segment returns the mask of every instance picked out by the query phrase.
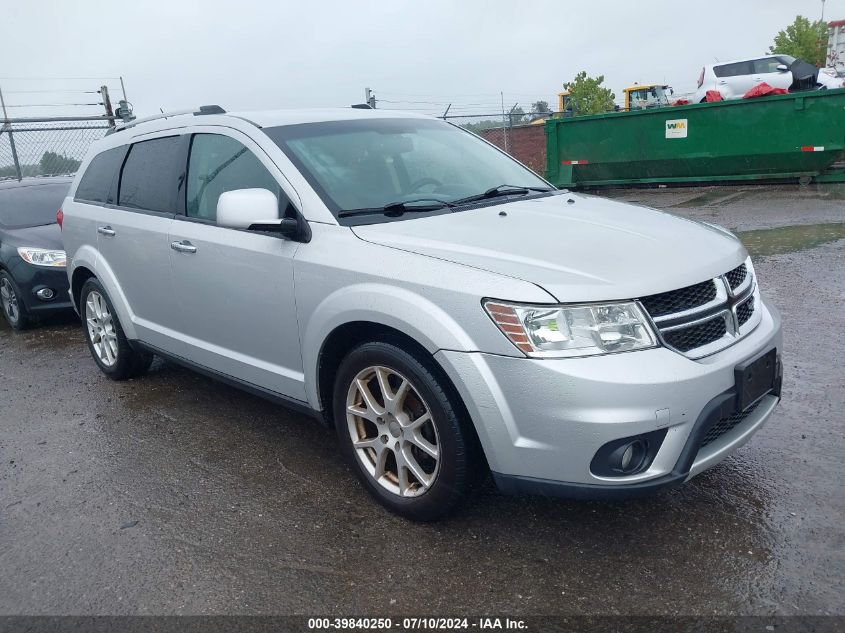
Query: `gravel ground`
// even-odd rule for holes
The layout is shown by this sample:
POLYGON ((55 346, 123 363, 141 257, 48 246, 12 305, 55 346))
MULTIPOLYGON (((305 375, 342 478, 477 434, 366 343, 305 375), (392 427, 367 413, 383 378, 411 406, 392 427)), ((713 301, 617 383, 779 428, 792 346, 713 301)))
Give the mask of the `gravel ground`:
MULTIPOLYGON (((0 614, 436 614, 845 614, 845 496, 841 466, 845 458, 845 346, 839 337, 845 328, 845 240, 832 240, 755 260, 762 287, 784 314, 785 399, 768 424, 740 451, 684 486, 640 501, 611 503, 505 498, 489 485, 465 511, 439 524, 417 525, 389 515, 371 500, 340 461, 334 435, 305 417, 160 360, 148 376, 125 383, 113 383, 98 373, 74 321, 59 321, 19 335, 0 325, 0 614)), ((801 224, 845 222, 840 191, 780 188, 613 191, 610 195, 747 230, 801 224)))

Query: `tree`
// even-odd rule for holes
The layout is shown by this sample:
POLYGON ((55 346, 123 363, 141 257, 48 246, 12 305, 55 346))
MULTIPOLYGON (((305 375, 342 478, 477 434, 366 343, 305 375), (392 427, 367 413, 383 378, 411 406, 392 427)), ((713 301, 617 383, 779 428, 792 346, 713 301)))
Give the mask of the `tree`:
POLYGON ((580 71, 573 81, 564 83, 562 88, 570 93, 568 107, 577 115, 596 114, 613 110, 615 106, 615 95, 610 89, 602 86, 605 76, 601 75, 594 78, 588 77, 586 71, 580 71))
POLYGON ((40 170, 41 175, 71 174, 76 172, 80 165, 81 161, 50 151, 46 151, 42 156, 39 162, 40 170))
POLYGON ((518 125, 522 123, 525 118, 525 113, 523 109, 519 106, 515 106, 508 114, 509 122, 510 126, 518 125))
POLYGON ((531 106, 531 113, 530 120, 535 121, 539 119, 547 119, 550 117, 551 113, 548 102, 540 99, 539 101, 533 102, 531 106))
POLYGON ((828 28, 826 23, 820 20, 812 23, 808 18, 798 15, 794 22, 775 36, 774 43, 769 49, 769 54, 786 54, 803 60, 821 67, 825 65, 828 39, 828 28))
POLYGON ((531 106, 531 111, 536 114, 546 114, 551 112, 549 106, 548 102, 544 100, 540 100, 535 102, 531 106))
POLYGON ((483 130, 495 128, 501 128, 503 125, 501 118, 497 120, 484 120, 473 123, 472 122, 459 124, 460 126, 476 134, 480 134, 483 130))

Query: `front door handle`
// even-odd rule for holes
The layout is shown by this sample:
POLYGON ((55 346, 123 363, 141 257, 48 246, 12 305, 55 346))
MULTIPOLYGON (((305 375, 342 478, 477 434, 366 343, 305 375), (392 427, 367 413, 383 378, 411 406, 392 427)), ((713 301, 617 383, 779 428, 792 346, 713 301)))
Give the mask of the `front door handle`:
POLYGON ((197 252, 197 247, 193 245, 187 240, 180 241, 175 241, 171 243, 171 248, 178 252, 191 254, 197 252))
POLYGON ((112 237, 116 235, 116 233, 111 226, 107 225, 105 226, 99 226, 97 230, 99 234, 106 236, 112 237))

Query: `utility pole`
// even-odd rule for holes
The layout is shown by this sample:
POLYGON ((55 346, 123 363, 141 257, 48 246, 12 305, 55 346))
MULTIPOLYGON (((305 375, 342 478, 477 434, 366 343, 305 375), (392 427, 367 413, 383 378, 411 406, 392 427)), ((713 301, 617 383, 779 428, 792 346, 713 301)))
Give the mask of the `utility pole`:
POLYGON ((371 89, 368 86, 365 90, 365 101, 372 109, 376 109, 376 98, 371 89))
POLYGON ((0 136, 7 127, 8 131, 11 151, 16 175, 18 180, 22 181, 22 174, 12 131, 12 126, 8 119, 5 103, 2 93, 2 89, 0 89, 0 106, 2 106, 3 118, 3 124, 0 128, 0 136))
POLYGON ((107 86, 103 85, 100 89, 100 93, 103 100, 103 103, 106 115, 108 119, 108 127, 114 127, 115 125, 114 115, 109 95, 107 86))
POLYGON ((507 126, 507 122, 504 105, 503 92, 500 91, 501 103, 502 120, 503 126, 502 130, 503 136, 505 153, 509 151, 509 143, 507 126))

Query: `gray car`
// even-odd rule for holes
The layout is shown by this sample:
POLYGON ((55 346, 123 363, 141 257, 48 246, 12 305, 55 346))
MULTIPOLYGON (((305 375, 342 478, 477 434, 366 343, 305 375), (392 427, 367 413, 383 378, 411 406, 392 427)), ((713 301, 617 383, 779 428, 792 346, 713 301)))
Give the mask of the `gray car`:
POLYGON ((93 358, 105 375, 118 380, 143 374, 157 354, 311 414, 337 431, 342 451, 367 489, 390 510, 417 520, 432 520, 457 507, 489 474, 504 492, 591 498, 625 498, 678 484, 724 459, 763 425, 780 399, 782 343, 779 314, 762 298, 750 259, 741 243, 726 230, 645 208, 558 190, 501 151, 459 127, 410 113, 354 109, 228 113, 216 106, 127 125, 93 146, 63 204, 63 233, 72 301, 81 314, 93 358))

